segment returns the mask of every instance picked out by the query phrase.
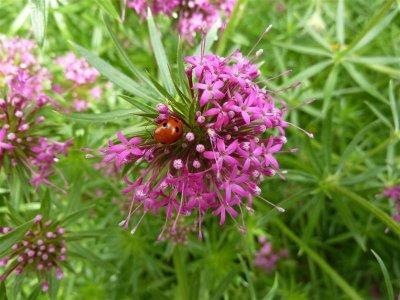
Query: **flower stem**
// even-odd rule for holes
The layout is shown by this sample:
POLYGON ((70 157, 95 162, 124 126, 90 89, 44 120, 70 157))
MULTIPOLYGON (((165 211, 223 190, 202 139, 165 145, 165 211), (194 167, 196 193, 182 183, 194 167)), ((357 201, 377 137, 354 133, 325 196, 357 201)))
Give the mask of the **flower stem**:
POLYGON ((175 299, 182 300, 190 299, 189 298, 189 294, 188 285, 187 274, 184 261, 185 261, 185 256, 180 246, 176 246, 174 250, 173 257, 173 262, 177 279, 177 286, 176 295, 175 299))

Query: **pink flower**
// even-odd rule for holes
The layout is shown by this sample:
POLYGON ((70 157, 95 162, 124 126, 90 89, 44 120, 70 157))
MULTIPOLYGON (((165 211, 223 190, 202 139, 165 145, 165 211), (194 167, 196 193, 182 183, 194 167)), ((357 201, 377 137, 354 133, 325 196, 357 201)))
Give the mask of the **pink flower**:
POLYGON ((58 57, 55 61, 63 68, 65 76, 67 79, 72 81, 78 85, 82 85, 92 83, 94 83, 99 75, 99 72, 94 68, 90 67, 86 60, 83 58, 78 59, 74 53, 70 52, 64 56, 58 57))
POLYGON ((395 186, 389 187, 384 190, 383 195, 387 197, 391 200, 393 201, 394 206, 393 219, 397 221, 398 222, 400 222, 400 185, 395 186))
MULTIPOLYGON (((64 233, 59 230, 57 223, 50 220, 45 221, 41 215, 37 215, 34 220, 31 226, 25 233, 22 239, 16 242, 11 248, 9 254, 5 257, 0 257, 0 265, 4 268, 4 272, 0 277, 2 280, 6 280, 12 273, 13 269, 16 275, 24 274, 29 275, 34 275, 41 280, 41 290, 46 293, 49 289, 49 283, 46 279, 54 269, 57 279, 63 279, 63 273, 60 262, 66 258, 67 248, 64 233)), ((6 234, 5 230, 0 227, 0 234, 6 234)))
MULTIPOLYGON (((201 226, 207 212, 218 217, 220 224, 224 224, 228 218, 236 218, 242 211, 251 211, 254 198, 259 197, 261 190, 260 185, 264 177, 274 176, 280 168, 276 156, 286 142, 285 133, 284 108, 280 108, 271 95, 261 88, 255 81, 259 74, 258 68, 238 52, 228 57, 219 57, 215 55, 186 57, 187 66, 186 72, 192 97, 191 101, 195 103, 197 112, 185 115, 162 103, 157 105, 158 116, 156 122, 171 116, 182 121, 185 126, 181 139, 171 144, 161 144, 148 132, 128 138, 117 132, 117 142, 110 141, 107 147, 101 150, 104 156, 103 163, 110 163, 119 168, 124 165, 127 170, 134 168, 141 171, 127 175, 125 193, 131 196, 130 210, 122 225, 127 228, 135 210, 145 213, 164 213, 167 223, 185 217, 193 216, 201 238, 202 234, 201 226)), ((153 131, 158 123, 154 123, 153 131)), ((136 231, 137 225, 131 230, 136 231)))
POLYGON ((163 14, 171 17, 175 14, 178 16, 176 25, 179 32, 182 37, 191 43, 197 33, 210 30, 215 23, 220 23, 218 27, 223 27, 222 19, 224 19, 230 16, 236 3, 236 0, 162 0, 128 0, 127 5, 128 7, 133 9, 137 14, 143 18, 147 17, 147 10, 150 9, 154 15, 163 14))
POLYGON ((286 250, 277 251, 273 249, 272 244, 263 236, 259 238, 259 244, 261 245, 261 249, 258 250, 255 256, 254 265, 259 268, 264 270, 266 273, 270 273, 276 268, 277 264, 282 258, 287 258, 288 254, 286 250))
POLYGON ((78 99, 75 99, 73 102, 73 106, 75 111, 80 112, 86 111, 89 107, 89 103, 87 101, 78 99))

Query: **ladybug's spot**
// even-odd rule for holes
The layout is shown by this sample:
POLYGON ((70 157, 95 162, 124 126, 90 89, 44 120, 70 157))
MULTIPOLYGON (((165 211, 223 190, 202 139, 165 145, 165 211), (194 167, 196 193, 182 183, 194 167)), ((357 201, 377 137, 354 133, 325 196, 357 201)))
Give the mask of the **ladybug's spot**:
POLYGON ((163 123, 163 127, 167 127, 167 123, 163 123))
POLYGON ((179 132, 179 127, 175 127, 175 131, 178 132, 179 132))

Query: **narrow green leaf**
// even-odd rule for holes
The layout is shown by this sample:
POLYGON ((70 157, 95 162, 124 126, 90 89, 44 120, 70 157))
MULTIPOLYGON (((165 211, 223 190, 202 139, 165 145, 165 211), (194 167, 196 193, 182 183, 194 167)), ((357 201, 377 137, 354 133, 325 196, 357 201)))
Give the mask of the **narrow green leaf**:
POLYGON ((110 112, 102 113, 98 114, 78 113, 72 113, 68 115, 65 116, 75 121, 95 123, 97 123, 114 122, 132 117, 133 115, 137 115, 141 113, 141 112, 136 109, 125 109, 123 110, 117 110, 110 112))
POLYGON ((68 215, 62 219, 58 222, 60 225, 65 226, 77 220, 88 212, 88 210, 93 206, 90 206, 74 212, 68 215))
POLYGON ((128 102, 135 107, 141 111, 146 114, 153 115, 157 118, 158 114, 155 107, 149 105, 140 101, 139 101, 133 97, 126 95, 121 95, 118 97, 128 102))
POLYGON ((0 284, 0 300, 8 300, 7 295, 5 283, 5 281, 2 281, 0 284))
POLYGON ((387 293, 388 298, 386 299, 395 299, 394 295, 393 286, 392 287, 390 276, 388 271, 383 261, 379 255, 372 249, 371 250, 371 251, 377 260, 383 274, 385 282, 387 293))
POLYGON ((341 288, 344 293, 351 299, 363 300, 363 298, 343 279, 328 263, 306 244, 298 237, 278 219, 274 219, 274 223, 280 228, 282 232, 286 235, 300 247, 310 258, 313 261, 328 275, 337 286, 341 288))
POLYGON ((37 285, 32 291, 28 297, 27 300, 36 300, 38 297, 40 293, 41 289, 40 285, 37 285))
POLYGON ((228 23, 225 28, 219 41, 216 53, 220 55, 224 55, 224 53, 228 40, 235 32, 235 30, 243 16, 246 10, 247 5, 249 1, 247 0, 237 0, 231 16, 228 23))
POLYGON ((363 64, 365 65, 372 64, 399 64, 400 62, 400 57, 382 56, 363 57, 353 56, 349 56, 351 57, 346 57, 346 61, 363 64))
POLYGON ((90 262, 96 266, 101 267, 107 270, 111 271, 115 271, 115 266, 103 260, 99 257, 93 252, 91 250, 76 243, 70 245, 69 255, 72 256, 78 257, 90 262))
POLYGON ((380 112, 380 110, 370 103, 366 101, 365 102, 365 103, 372 112, 386 125, 390 128, 392 128, 393 127, 389 120, 380 112))
POLYGON ((41 203, 40 212, 44 218, 44 219, 48 219, 49 215, 50 215, 51 203, 50 197, 50 193, 47 189, 45 195, 42 196, 41 203))
POLYGON ((103 75, 122 89, 127 91, 138 97, 151 102, 154 102, 154 98, 153 95, 148 93, 147 90, 143 88, 143 86, 133 80, 94 54, 88 50, 76 44, 73 44, 77 49, 79 53, 87 59, 89 63, 93 66, 103 75))
POLYGON ((31 10, 31 20, 33 32, 37 41, 41 45, 43 44, 46 30, 47 20, 47 5, 46 0, 30 0, 31 10))
POLYGON ((7 255, 11 250, 12 245, 16 243, 17 242, 19 242, 26 232, 30 227, 32 225, 33 221, 31 220, 19 226, 12 231, 7 234, 0 236, 0 257, 3 257, 7 255))
POLYGON ((21 28, 26 22, 26 21, 31 14, 31 5, 29 2, 20 12, 18 15, 13 17, 13 21, 9 28, 9 34, 11 35, 15 35, 21 28))
MULTIPOLYGON (((353 47, 351 52, 354 52, 362 48, 371 42, 385 27, 389 25, 396 15, 397 15, 398 11, 397 8, 390 13, 385 16, 382 20, 368 30, 358 42, 353 47)), ((393 2, 392 0, 391 1, 387 1, 387 3, 393 2)))
POLYGON ((336 21, 336 33, 338 41, 342 47, 345 43, 345 9, 344 0, 339 0, 338 3, 336 21))
POLYGON ((373 215, 379 220, 383 223, 396 234, 400 237, 400 224, 396 222, 393 218, 377 207, 372 204, 371 202, 346 188, 337 186, 333 186, 330 188, 332 192, 341 194, 350 200, 356 203, 362 207, 373 215))
POLYGON ((293 83, 297 81, 303 81, 321 72, 327 68, 325 67, 327 67, 332 64, 332 61, 330 60, 325 60, 316 64, 315 64, 301 72, 295 76, 291 78, 290 83, 293 83))
POLYGON ((274 300, 276 298, 277 290, 278 292, 279 282, 279 277, 277 272, 275 275, 274 282, 270 290, 265 296, 262 300, 274 300))
POLYGON ((389 86, 389 97, 390 105, 392 113, 394 126, 395 131, 398 132, 400 129, 400 115, 399 117, 400 112, 399 108, 397 106, 398 100, 396 103, 394 92, 393 83, 394 82, 390 81, 389 86))
POLYGON ((324 97, 322 113, 325 117, 327 113, 330 108, 332 99, 333 93, 335 89, 338 77, 339 71, 339 67, 336 65, 334 65, 329 74, 324 87, 324 97))
POLYGON ((159 70, 160 75, 163 83, 164 83, 166 89, 170 94, 174 94, 174 87, 168 65, 168 61, 165 50, 162 44, 161 40, 160 33, 157 29, 150 9, 149 8, 147 20, 151 43, 155 56, 159 70))
POLYGON ((101 5, 102 10, 113 18, 117 20, 119 20, 119 14, 116 9, 111 0, 95 0, 100 7, 101 5))
POLYGON ((380 93, 378 91, 364 76, 364 75, 355 68, 353 64, 347 63, 345 62, 341 65, 343 65, 349 74, 358 85, 368 93, 378 99, 385 103, 387 103, 387 102, 384 96, 380 93))
POLYGON ((344 166, 350 155, 351 155, 358 145, 360 141, 364 140, 364 136, 371 130, 376 127, 379 123, 380 122, 376 121, 371 123, 366 126, 355 135, 353 139, 348 145, 342 154, 341 158, 336 171, 336 174, 338 174, 343 170, 344 166))
POLYGON ((360 48, 360 46, 366 45, 365 42, 368 42, 372 40, 370 39, 376 37, 370 34, 369 34, 372 29, 378 24, 379 26, 381 19, 386 17, 389 16, 387 13, 391 8, 394 2, 394 0, 386 0, 385 4, 382 7, 372 18, 366 26, 355 38, 347 48, 342 52, 343 56, 344 56, 348 53, 354 52, 355 47, 360 48), (368 34, 370 38, 366 39, 366 37, 368 34), (362 43, 360 42, 363 41, 362 43))
POLYGON ((119 55, 125 64, 132 73, 134 75, 140 80, 143 81, 148 89, 157 96, 159 95, 158 91, 154 87, 151 82, 146 75, 142 73, 139 69, 136 68, 125 51, 122 45, 113 31, 109 20, 106 16, 103 16, 103 21, 106 26, 107 31, 112 39, 113 42, 119 55))
POLYGON ((332 54, 324 49, 307 46, 297 45, 293 44, 273 43, 273 44, 286 49, 296 52, 309 55, 316 56, 332 57, 332 54))

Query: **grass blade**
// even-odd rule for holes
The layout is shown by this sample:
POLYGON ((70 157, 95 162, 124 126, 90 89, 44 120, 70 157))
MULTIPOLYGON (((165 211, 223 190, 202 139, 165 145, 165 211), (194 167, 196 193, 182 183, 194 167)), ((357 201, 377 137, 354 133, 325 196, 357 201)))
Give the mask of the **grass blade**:
POLYGON ((153 95, 147 93, 145 89, 138 83, 134 81, 120 71, 115 68, 108 63, 97 56, 85 48, 76 44, 73 44, 81 55, 85 57, 91 65, 93 65, 100 73, 106 77, 112 82, 124 90, 129 92, 138 97, 148 101, 154 102, 153 95))
POLYGON ((363 299, 335 270, 321 257, 313 250, 307 245, 278 219, 275 219, 274 222, 280 229, 280 230, 300 247, 310 258, 313 261, 328 275, 337 286, 341 288, 346 295, 351 299, 355 299, 359 300, 363 299))
POLYGON ((344 31, 345 25, 345 9, 344 0, 339 0, 338 3, 336 21, 336 33, 338 41, 342 47, 345 43, 345 29, 344 31))
POLYGON ((363 74, 356 69, 353 64, 347 63, 343 63, 344 68, 345 68, 354 81, 363 89, 368 93, 373 96, 385 103, 387 103, 385 98, 382 94, 378 92, 374 86, 365 78, 363 74))
POLYGON ((393 286, 392 287, 390 276, 388 271, 383 261, 379 255, 372 249, 371 250, 371 251, 377 260, 383 274, 385 282, 387 293, 388 298, 386 299, 395 299, 394 295, 393 286))
POLYGON ((46 0, 30 0, 31 10, 31 20, 33 32, 36 39, 40 45, 43 45, 44 40, 45 36, 47 21, 47 7, 46 0))
POLYGON ((122 45, 119 41, 116 35, 113 31, 109 20, 106 16, 103 16, 103 21, 106 27, 107 31, 111 38, 113 42, 118 54, 128 68, 132 73, 134 75, 140 80, 144 82, 147 86, 155 95, 159 95, 158 91, 155 88, 152 84, 148 77, 143 74, 134 66, 128 55, 125 51, 122 45))
POLYGON ((346 188, 337 186, 332 186, 331 188, 332 192, 340 193, 347 198, 358 204, 373 215, 400 237, 400 225, 391 217, 383 211, 372 204, 371 202, 346 188))
POLYGON ((132 115, 139 115, 141 112, 136 109, 129 109, 125 110, 117 110, 110 112, 96 114, 78 113, 72 113, 69 115, 67 115, 67 117, 75 121, 95 123, 98 123, 113 122, 132 117, 132 115))
POLYGON ((400 115, 399 117, 400 112, 397 106, 398 101, 396 104, 396 102, 394 92, 393 83, 394 82, 390 81, 389 86, 389 97, 390 105, 393 117, 394 127, 394 128, 397 133, 400 129, 400 115))
POLYGON ((160 75, 165 87, 170 94, 174 94, 174 87, 170 71, 168 65, 168 61, 165 50, 162 44, 160 34, 156 27, 152 14, 150 10, 148 10, 148 15, 147 20, 151 43, 155 56, 159 70, 160 75))

